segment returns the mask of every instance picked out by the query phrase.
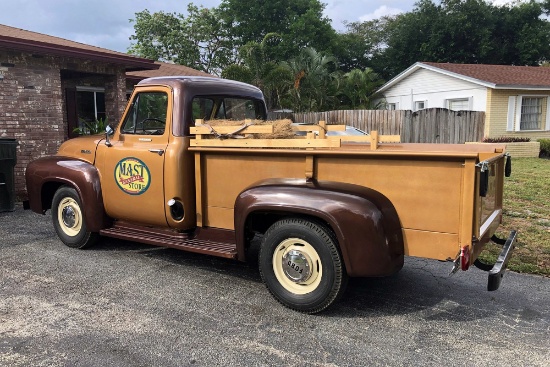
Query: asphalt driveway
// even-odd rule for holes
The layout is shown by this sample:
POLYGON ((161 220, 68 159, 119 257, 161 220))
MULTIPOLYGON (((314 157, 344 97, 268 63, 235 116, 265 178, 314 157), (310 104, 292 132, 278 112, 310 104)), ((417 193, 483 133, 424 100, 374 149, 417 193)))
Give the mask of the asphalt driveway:
POLYGON ((252 266, 232 261, 110 239, 105 239, 91 250, 75 250, 66 247, 56 238, 49 215, 42 216, 18 208, 14 213, 0 213, 0 366, 400 366, 550 366, 550 279, 508 272, 497 292, 485 292, 487 274, 475 269, 449 277, 450 263, 407 258, 404 269, 393 277, 352 280, 343 299, 327 312, 312 316, 289 311, 276 302, 261 283, 258 271, 252 266))

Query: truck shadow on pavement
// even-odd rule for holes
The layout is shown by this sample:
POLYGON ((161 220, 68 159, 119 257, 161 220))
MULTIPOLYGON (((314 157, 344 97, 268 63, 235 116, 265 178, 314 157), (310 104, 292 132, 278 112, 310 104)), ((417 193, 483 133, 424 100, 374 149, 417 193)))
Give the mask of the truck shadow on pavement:
MULTIPOLYGON (((426 320, 437 320, 457 322, 502 316, 508 319, 529 323, 542 321, 541 325, 550 325, 548 308, 549 296, 549 279, 512 273, 505 276, 500 289, 495 292, 486 292, 487 273, 474 268, 448 277, 451 263, 406 257, 404 268, 396 274, 382 278, 352 278, 342 299, 320 315, 310 317, 362 317, 366 318, 413 314, 426 320)), ((162 272, 166 269, 186 277, 198 272, 208 275, 213 283, 224 281, 231 284, 227 289, 252 295, 260 301, 261 306, 248 305, 248 312, 254 312, 253 307, 261 307, 260 313, 266 315, 273 314, 278 307, 284 310, 269 294, 261 282, 256 260, 258 243, 250 256, 250 263, 245 263, 203 255, 108 238, 101 238, 98 244, 88 250, 63 249, 64 245, 55 236, 49 216, 38 216, 19 207, 15 212, 0 215, 2 222, 1 231, 3 236, 0 247, 9 254, 12 250, 26 244, 48 246, 59 246, 56 252, 70 251, 75 257, 86 256, 87 251, 94 252, 93 256, 115 256, 127 257, 126 261, 150 258, 158 262, 150 267, 162 272)))
MULTIPOLYGON (((502 308, 503 295, 497 298, 485 290, 486 273, 476 270, 449 276, 450 263, 422 259, 406 258, 405 265, 401 271, 391 276, 380 278, 350 278, 347 290, 341 300, 318 316, 325 317, 356 317, 362 315, 372 317, 419 313, 426 320, 438 320, 462 322, 466 320, 474 320, 494 316, 495 312, 502 308)), ((103 237, 99 244, 93 247, 92 251, 113 251, 149 257, 175 267, 183 267, 220 274, 254 283, 254 292, 258 292, 258 297, 270 297, 269 292, 263 287, 258 287, 261 281, 256 262, 242 263, 237 261, 181 251, 173 249, 151 246, 103 237)), ((279 307, 278 303, 273 299, 273 307, 279 307)), ((239 286, 243 286, 241 282, 234 282, 239 286)))

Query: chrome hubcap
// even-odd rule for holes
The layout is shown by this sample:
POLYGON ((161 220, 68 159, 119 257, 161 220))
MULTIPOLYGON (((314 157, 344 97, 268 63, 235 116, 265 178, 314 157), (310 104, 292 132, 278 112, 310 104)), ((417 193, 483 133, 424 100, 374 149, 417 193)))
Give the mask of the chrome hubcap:
POLYGON ((61 200, 57 209, 57 216, 56 220, 59 225, 60 229, 65 235, 73 237, 78 235, 82 229, 83 223, 83 218, 81 210, 79 205, 77 201, 70 197, 66 197, 61 200))
POLYGON ((286 291, 299 295, 307 294, 314 291, 319 285, 323 277, 323 268, 318 254, 314 247, 306 241, 302 239, 292 237, 283 240, 275 249, 272 260, 274 274, 280 284, 286 291))
POLYGON ((290 280, 296 283, 301 283, 305 282, 310 278, 311 274, 312 262, 308 255, 298 250, 291 250, 284 255, 282 264, 284 273, 290 280))
POLYGON ((76 215, 74 209, 70 206, 65 206, 62 210, 62 220, 65 226, 69 228, 73 228, 75 226, 76 222, 76 215))

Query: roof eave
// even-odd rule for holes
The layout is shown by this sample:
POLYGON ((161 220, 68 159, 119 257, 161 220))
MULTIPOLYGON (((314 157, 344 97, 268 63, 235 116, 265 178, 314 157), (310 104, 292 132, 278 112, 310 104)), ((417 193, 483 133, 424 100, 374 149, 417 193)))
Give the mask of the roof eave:
POLYGON ((27 40, 12 37, 0 36, 0 47, 4 47, 19 50, 31 52, 35 54, 47 54, 61 56, 81 58, 97 61, 124 65, 127 71, 148 70, 158 69, 159 65, 152 60, 119 54, 113 54, 97 51, 80 49, 75 47, 51 44, 37 41, 27 40))
POLYGON ((416 71, 421 68, 432 71, 449 76, 462 80, 486 87, 491 88, 495 88, 497 84, 486 81, 466 76, 465 75, 456 73, 420 62, 417 62, 411 66, 382 86, 377 92, 378 93, 382 92, 386 90, 408 76, 416 71))
POLYGON ((501 89, 518 90, 524 90, 545 91, 549 91, 550 89, 550 85, 548 86, 543 86, 523 85, 507 85, 501 84, 503 85, 496 85, 493 89, 498 89, 503 90, 501 89))
POLYGON ((416 63, 412 65, 408 68, 403 71, 386 83, 376 91, 376 94, 381 93, 397 83, 411 74, 420 68, 420 62, 416 62, 416 63))
POLYGON ((148 77, 133 75, 127 73, 126 76, 126 78, 127 80, 140 81, 147 78, 148 77))

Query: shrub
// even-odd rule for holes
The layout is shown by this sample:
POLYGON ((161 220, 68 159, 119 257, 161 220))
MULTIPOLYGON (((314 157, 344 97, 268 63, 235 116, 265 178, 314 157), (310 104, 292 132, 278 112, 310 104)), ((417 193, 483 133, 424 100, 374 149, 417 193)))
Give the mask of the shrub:
POLYGON ((81 127, 73 128, 73 132, 80 135, 93 135, 103 133, 108 123, 107 117, 103 120, 102 118, 91 121, 87 121, 81 118, 79 118, 80 123, 81 127))
POLYGON ((538 140, 540 143, 540 150, 539 157, 544 158, 550 158, 550 139, 540 139, 538 140))
POLYGON ((530 142, 531 139, 527 137, 510 137, 502 136, 504 137, 489 138, 485 138, 481 141, 487 143, 503 143, 522 142, 530 142))

